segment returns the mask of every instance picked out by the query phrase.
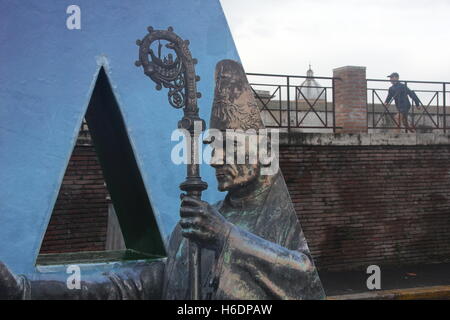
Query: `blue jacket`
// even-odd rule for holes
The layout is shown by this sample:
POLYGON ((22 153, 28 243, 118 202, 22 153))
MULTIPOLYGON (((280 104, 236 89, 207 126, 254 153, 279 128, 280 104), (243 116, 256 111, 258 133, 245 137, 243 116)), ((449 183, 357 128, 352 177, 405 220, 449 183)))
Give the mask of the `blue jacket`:
POLYGON ((416 106, 420 106, 420 101, 414 91, 410 90, 406 85, 400 82, 397 82, 390 87, 388 95, 385 101, 385 104, 389 104, 393 99, 398 110, 403 113, 408 112, 411 106, 408 96, 409 95, 414 102, 416 106))

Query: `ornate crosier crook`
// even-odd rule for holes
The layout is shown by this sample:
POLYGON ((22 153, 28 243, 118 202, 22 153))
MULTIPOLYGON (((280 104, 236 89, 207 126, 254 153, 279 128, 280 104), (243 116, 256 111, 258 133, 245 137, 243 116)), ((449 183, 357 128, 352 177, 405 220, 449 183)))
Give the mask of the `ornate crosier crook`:
MULTIPOLYGON (((165 30, 155 30, 148 26, 148 34, 141 40, 135 41, 139 48, 139 60, 135 62, 136 67, 142 66, 145 74, 156 83, 156 89, 160 91, 163 87, 168 89, 168 99, 171 106, 178 109, 183 108, 184 116, 178 123, 178 128, 187 130, 190 135, 190 161, 187 165, 187 176, 185 181, 180 184, 180 189, 190 196, 200 199, 202 191, 207 189, 207 183, 201 180, 198 157, 198 131, 193 129, 196 122, 200 121, 202 132, 205 128, 205 122, 199 116, 199 111, 196 100, 202 96, 196 89, 196 83, 201 78, 195 74, 195 65, 198 61, 192 58, 189 48, 189 41, 182 39, 174 33, 172 26, 165 30), (162 46, 161 41, 166 41, 165 47, 173 51, 175 56, 170 53, 163 57, 161 56, 162 46), (156 56, 151 46, 154 42, 158 42, 158 51, 156 56)), ((188 254, 189 264, 189 277, 191 292, 191 298, 197 300, 201 298, 200 267, 201 249, 190 241, 188 254)))

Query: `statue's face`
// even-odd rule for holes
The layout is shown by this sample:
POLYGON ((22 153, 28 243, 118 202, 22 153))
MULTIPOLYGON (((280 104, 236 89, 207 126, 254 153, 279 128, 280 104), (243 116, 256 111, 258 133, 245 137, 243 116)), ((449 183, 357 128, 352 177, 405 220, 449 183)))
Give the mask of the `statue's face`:
MULTIPOLYGON (((241 65, 231 60, 223 60, 217 64, 215 77, 216 81, 215 90, 210 123, 210 128, 224 132, 230 130, 239 128, 239 131, 248 132, 263 127, 258 108, 254 100, 253 93, 247 81, 245 73, 241 65)), ((248 146, 239 146, 236 139, 233 151, 226 148, 232 148, 233 142, 229 144, 226 137, 222 135, 221 140, 223 144, 214 143, 213 148, 212 162, 211 165, 215 168, 219 191, 232 191, 246 186, 251 182, 257 179, 260 173, 260 167, 257 161, 248 161, 249 153, 248 146), (235 154, 234 161, 230 161, 227 156, 227 150, 229 155, 235 154)), ((209 137, 205 143, 213 143, 209 137)))
MULTIPOLYGON (((218 183, 218 189, 221 191, 228 191, 238 189, 244 187, 253 181, 256 180, 259 174, 260 170, 259 164, 252 164, 248 163, 248 157, 246 157, 246 163, 242 164, 237 164, 235 160, 234 163, 226 163, 225 154, 226 156, 226 149, 216 147, 213 151, 212 156, 213 160, 211 164, 216 170, 216 176, 218 183), (223 155, 223 161, 218 162, 217 155, 223 155)), ((235 150, 236 153, 236 147, 235 150)))

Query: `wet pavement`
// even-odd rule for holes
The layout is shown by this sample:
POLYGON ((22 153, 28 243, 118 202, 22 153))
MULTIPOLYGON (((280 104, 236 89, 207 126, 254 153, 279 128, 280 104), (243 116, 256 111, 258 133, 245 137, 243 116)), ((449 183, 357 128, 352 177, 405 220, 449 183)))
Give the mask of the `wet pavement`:
MULTIPOLYGON (((428 287, 435 286, 450 285, 450 263, 441 263, 439 264, 418 265, 387 267, 381 267, 381 290, 403 289, 410 288, 428 287)), ((318 271, 327 295, 328 296, 360 293, 369 291, 366 284, 369 275, 365 271, 352 271, 334 272, 318 271)))

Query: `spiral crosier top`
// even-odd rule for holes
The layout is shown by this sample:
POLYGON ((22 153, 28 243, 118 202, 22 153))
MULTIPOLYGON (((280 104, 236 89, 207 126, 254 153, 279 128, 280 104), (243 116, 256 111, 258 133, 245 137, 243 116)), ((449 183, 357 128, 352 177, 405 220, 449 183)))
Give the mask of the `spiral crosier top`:
POLYGON ((196 83, 201 78, 195 74, 195 66, 197 59, 193 58, 189 49, 189 40, 184 40, 174 33, 172 26, 165 30, 155 30, 151 27, 147 27, 148 33, 142 40, 137 40, 136 43, 139 47, 139 60, 135 62, 135 66, 142 66, 145 74, 157 84, 155 89, 160 90, 164 87, 169 89, 168 96, 169 103, 176 108, 181 108, 185 107, 185 114, 198 115, 197 99, 201 97, 201 93, 197 92, 196 83), (151 48, 152 42, 164 40, 168 42, 165 47, 175 52, 175 57, 170 53, 161 58, 161 53, 162 45, 159 43, 157 56, 151 48))

